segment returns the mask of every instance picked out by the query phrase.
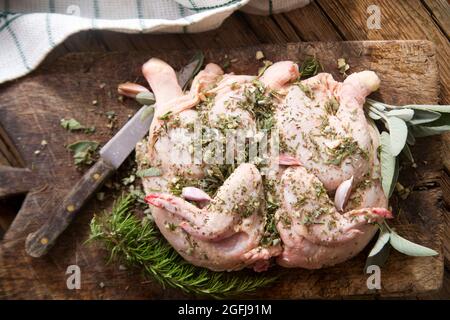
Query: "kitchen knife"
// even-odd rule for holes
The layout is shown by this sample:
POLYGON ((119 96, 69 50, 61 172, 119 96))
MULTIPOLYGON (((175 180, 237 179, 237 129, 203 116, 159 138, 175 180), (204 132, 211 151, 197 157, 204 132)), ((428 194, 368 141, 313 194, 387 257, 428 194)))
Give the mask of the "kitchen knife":
MULTIPOLYGON (((101 186, 106 179, 123 163, 130 153, 134 150, 136 143, 142 139, 148 131, 154 114, 146 109, 153 107, 144 105, 120 130, 117 134, 100 149, 100 158, 83 176, 60 203, 53 209, 49 219, 42 227, 27 236, 25 247, 27 253, 33 257, 40 257, 46 254, 53 245, 58 237, 67 227, 82 207, 88 200, 101 186)), ((177 75, 180 86, 184 88, 194 75, 200 68, 203 62, 203 56, 196 54, 189 64, 182 68, 177 75)))

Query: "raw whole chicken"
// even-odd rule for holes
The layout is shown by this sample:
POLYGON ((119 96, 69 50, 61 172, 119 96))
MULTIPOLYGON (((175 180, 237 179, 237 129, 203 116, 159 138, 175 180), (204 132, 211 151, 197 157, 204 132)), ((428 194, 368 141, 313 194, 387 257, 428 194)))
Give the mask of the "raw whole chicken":
POLYGON ((217 271, 231 271, 249 267, 257 271, 266 271, 275 260, 281 266, 314 269, 341 263, 359 253, 371 239, 377 230, 376 224, 391 216, 380 182, 380 165, 377 152, 379 141, 377 128, 369 123, 364 115, 363 104, 367 95, 378 89, 380 80, 373 71, 365 71, 352 74, 342 83, 335 81, 330 74, 322 73, 301 82, 298 66, 290 61, 277 62, 266 69, 261 76, 225 74, 218 65, 210 63, 193 79, 190 91, 182 92, 173 69, 163 61, 152 58, 143 67, 143 73, 156 97, 155 112, 148 139, 137 144, 137 161, 140 169, 152 167, 159 169, 160 174, 142 178, 147 202, 151 205, 153 217, 162 234, 178 253, 191 263, 217 271), (254 159, 238 148, 238 142, 228 139, 227 130, 241 130, 241 139, 261 139, 261 131, 270 132, 270 150, 254 159), (226 151, 210 147, 218 142, 228 142, 226 151), (223 160, 229 156, 234 160, 230 163, 223 160), (198 123, 202 128, 199 136, 198 123))

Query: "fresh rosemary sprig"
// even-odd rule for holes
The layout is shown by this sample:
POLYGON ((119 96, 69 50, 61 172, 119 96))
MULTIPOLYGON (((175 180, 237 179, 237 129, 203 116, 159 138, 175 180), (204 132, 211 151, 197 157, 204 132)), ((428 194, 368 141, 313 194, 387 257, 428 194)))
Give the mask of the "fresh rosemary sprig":
POLYGON ((251 275, 235 272, 236 273, 214 272, 207 269, 194 266, 183 259, 162 237, 151 219, 147 218, 140 219, 133 213, 138 203, 136 197, 129 194, 118 199, 110 213, 94 217, 90 223, 91 234, 88 241, 96 240, 104 244, 110 253, 109 261, 119 260, 131 267, 143 269, 145 274, 154 278, 164 287, 178 288, 187 293, 210 296, 217 299, 224 298, 251 293, 260 288, 271 285, 278 277, 265 274, 251 275))

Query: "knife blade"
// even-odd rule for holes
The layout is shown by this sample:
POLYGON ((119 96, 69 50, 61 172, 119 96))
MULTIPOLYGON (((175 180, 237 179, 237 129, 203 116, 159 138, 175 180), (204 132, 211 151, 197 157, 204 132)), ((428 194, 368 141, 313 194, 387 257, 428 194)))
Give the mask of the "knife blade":
MULTIPOLYGON (((27 235, 25 246, 26 252, 33 257, 40 257, 46 254, 53 245, 58 237, 67 227, 83 206, 96 191, 100 188, 103 183, 125 160, 134 149, 137 142, 141 140, 148 131, 154 114, 148 112, 148 108, 155 107, 143 105, 138 111, 100 150, 100 158, 83 176, 75 185, 62 201, 57 204, 51 211, 49 220, 36 231, 27 235)), ((184 88, 191 79, 195 73, 199 71, 203 62, 203 56, 197 55, 192 58, 190 63, 181 69, 177 74, 180 86, 184 88)))

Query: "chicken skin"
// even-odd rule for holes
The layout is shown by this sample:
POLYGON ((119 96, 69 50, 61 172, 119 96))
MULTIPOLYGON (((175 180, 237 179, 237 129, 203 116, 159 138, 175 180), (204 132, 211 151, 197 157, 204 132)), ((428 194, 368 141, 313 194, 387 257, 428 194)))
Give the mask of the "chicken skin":
POLYGON ((264 200, 261 175, 254 165, 245 163, 239 166, 225 182, 209 205, 202 209, 178 197, 165 193, 150 193, 145 200, 154 207, 153 214, 156 223, 165 237, 180 254, 188 261, 195 265, 206 267, 215 271, 227 271, 238 270, 249 265, 260 271, 267 268, 269 258, 274 254, 278 254, 282 251, 280 247, 269 250, 259 246, 264 226, 263 221, 264 200))
POLYGON ((300 82, 298 65, 291 61, 281 61, 269 66, 261 76, 226 74, 216 64, 208 64, 193 80, 190 91, 183 92, 171 67, 161 60, 151 59, 143 66, 143 73, 156 97, 156 108, 148 140, 137 145, 136 151, 139 168, 158 167, 162 174, 143 178, 144 190, 156 224, 163 235, 178 253, 190 263, 217 271, 233 271, 248 267, 258 271, 267 270, 273 259, 282 266, 315 269, 333 265, 351 258, 365 247, 377 230, 376 224, 392 216, 387 209, 387 200, 382 190, 378 155, 379 137, 375 127, 368 122, 364 113, 363 104, 367 95, 378 89, 380 81, 374 72, 366 71, 352 74, 342 83, 334 80, 330 74, 322 73, 300 82), (280 138, 269 143, 272 148, 257 161, 239 150, 237 140, 227 140, 226 133, 230 130, 240 130, 241 139, 256 139, 261 130, 270 130, 280 138), (204 136, 199 137, 196 127, 199 123, 203 126, 200 133, 212 131, 217 135, 207 135, 209 144, 227 142, 227 150, 209 149, 205 145, 204 136), (332 199, 343 184, 349 186, 345 199, 338 209, 332 199), (230 155, 236 162, 218 164, 210 160, 225 159, 230 155), (194 153, 199 142, 204 152, 199 157, 194 153))
POLYGON ((277 211, 276 216, 278 222, 277 226, 284 244, 284 252, 276 259, 279 264, 286 267, 298 267, 313 269, 332 265, 347 260, 357 253, 366 245, 365 240, 369 241, 378 228, 372 224, 391 217, 390 212, 384 208, 368 208, 351 210, 341 214, 335 208, 320 180, 301 166, 286 169, 281 179, 281 208, 277 211))

